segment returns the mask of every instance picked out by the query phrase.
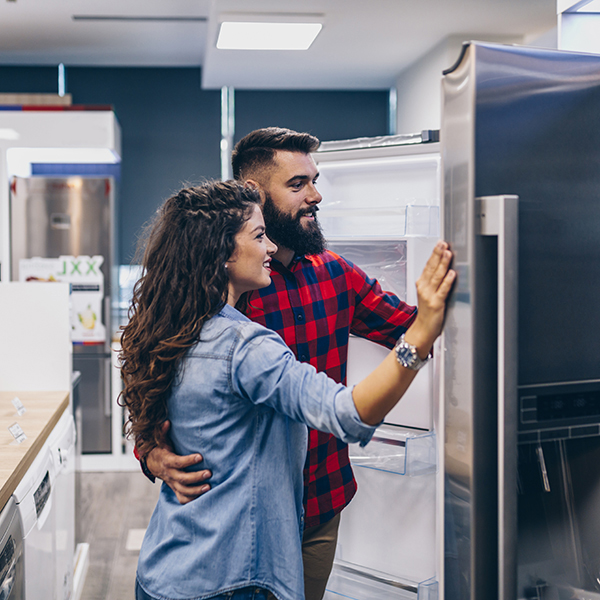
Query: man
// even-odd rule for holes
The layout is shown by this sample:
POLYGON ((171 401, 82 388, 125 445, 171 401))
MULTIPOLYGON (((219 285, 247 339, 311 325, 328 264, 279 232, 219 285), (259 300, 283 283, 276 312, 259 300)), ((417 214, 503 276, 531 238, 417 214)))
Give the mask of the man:
MULTIPOLYGON (((263 211, 268 237, 279 246, 272 260, 271 286, 251 293, 247 315, 252 319, 279 333, 300 361, 308 362, 338 382, 345 383, 349 333, 364 337, 391 348, 412 322, 417 311, 395 297, 382 291, 378 283, 354 265, 325 249, 325 241, 316 215, 322 198, 316 187, 319 172, 311 155, 321 143, 314 136, 279 128, 267 128, 251 132, 236 145, 232 157, 234 178, 260 190, 263 200, 263 211)), ((303 541, 303 556, 305 576, 305 595, 308 600, 320 600, 323 596, 334 558, 340 513, 357 491, 349 460, 347 446, 331 435, 311 430, 305 472, 305 527, 303 541)), ((178 470, 200 462, 201 456, 177 457, 165 447, 152 449, 141 466, 165 481, 184 503, 210 488, 204 481, 211 475, 208 471, 184 472, 178 470)))

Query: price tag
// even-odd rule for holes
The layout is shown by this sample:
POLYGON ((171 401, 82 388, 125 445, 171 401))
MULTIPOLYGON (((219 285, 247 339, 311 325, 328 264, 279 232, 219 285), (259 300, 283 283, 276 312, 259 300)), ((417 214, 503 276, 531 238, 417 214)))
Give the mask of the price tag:
POLYGON ((13 436, 16 442, 19 444, 26 440, 27 438, 23 431, 21 427, 18 423, 14 423, 14 424, 8 427, 8 429, 13 436))
POLYGON ((23 404, 19 398, 15 397, 12 401, 13 406, 14 406, 17 411, 18 415, 21 416, 26 412, 26 410, 23 404))

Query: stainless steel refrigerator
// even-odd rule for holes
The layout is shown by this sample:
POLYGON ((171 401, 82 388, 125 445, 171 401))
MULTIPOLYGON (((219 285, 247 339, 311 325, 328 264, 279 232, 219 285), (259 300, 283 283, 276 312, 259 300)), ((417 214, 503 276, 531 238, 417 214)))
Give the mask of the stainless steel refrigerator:
POLYGON ((597 306, 600 290, 600 56, 509 46, 467 43, 458 62, 444 74, 441 143, 444 194, 443 235, 452 245, 458 280, 451 300, 444 334, 442 438, 444 478, 444 549, 440 575, 444 600, 600 598, 600 331, 597 306))
POLYGON ((76 177, 60 178, 33 177, 12 179, 10 200, 11 222, 11 280, 23 280, 68 281, 71 285, 72 332, 73 346, 73 370, 81 373, 78 395, 79 403, 74 407, 82 453, 111 453, 111 369, 110 348, 112 328, 111 321, 111 301, 114 254, 114 180, 109 178, 76 177))

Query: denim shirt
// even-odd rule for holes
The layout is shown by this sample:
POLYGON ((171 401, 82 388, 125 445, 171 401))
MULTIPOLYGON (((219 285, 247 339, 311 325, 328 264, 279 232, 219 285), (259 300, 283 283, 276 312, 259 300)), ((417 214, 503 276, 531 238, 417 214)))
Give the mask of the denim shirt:
POLYGON ((333 434, 348 443, 369 441, 375 428, 361 423, 349 390, 307 364, 298 362, 278 334, 252 322, 227 304, 220 313, 204 324, 199 343, 191 349, 185 359, 168 403, 172 440, 177 454, 201 453, 204 461, 196 467, 212 469, 211 490, 186 505, 181 505, 170 488, 164 483, 144 539, 138 563, 138 581, 149 594, 158 598, 184 600, 207 598, 246 586, 267 588, 280 600, 304 600, 301 547, 303 478, 302 472, 307 446, 307 425, 333 434))

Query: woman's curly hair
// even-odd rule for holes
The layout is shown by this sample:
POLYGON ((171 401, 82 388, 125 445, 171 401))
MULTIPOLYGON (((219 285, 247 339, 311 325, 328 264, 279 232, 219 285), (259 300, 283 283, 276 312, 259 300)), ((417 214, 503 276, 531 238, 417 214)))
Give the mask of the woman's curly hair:
POLYGON ((209 182, 197 187, 185 188, 165 202, 146 231, 142 265, 142 276, 135 286, 129 313, 129 323, 123 328, 120 358, 124 385, 120 402, 128 408, 127 434, 134 437, 138 446, 146 453, 158 444, 160 426, 167 418, 167 400, 182 360, 188 350, 198 341, 203 323, 222 310, 228 299, 228 273, 225 265, 234 252, 236 235, 250 217, 254 206, 261 203, 259 193, 234 182, 209 182))

